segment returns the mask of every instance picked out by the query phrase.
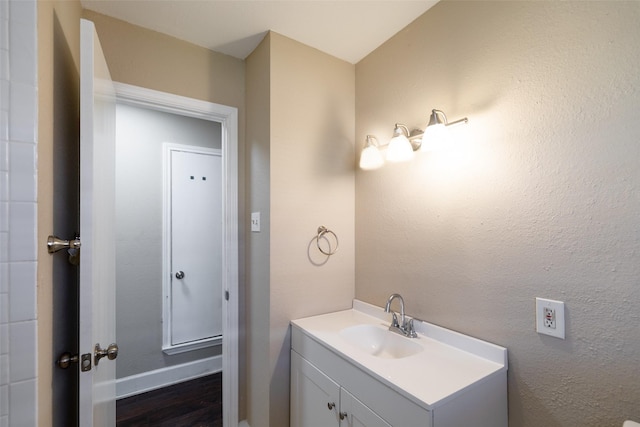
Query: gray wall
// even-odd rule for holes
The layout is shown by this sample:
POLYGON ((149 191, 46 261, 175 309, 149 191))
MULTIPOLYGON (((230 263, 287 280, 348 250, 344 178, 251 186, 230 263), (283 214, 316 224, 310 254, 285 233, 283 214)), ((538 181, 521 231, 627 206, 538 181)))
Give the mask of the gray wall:
POLYGON ((408 314, 509 348, 509 425, 513 427, 565 426, 620 427, 626 418, 640 420, 640 172, 640 72, 640 2, 526 2, 450 1, 442 1, 356 65, 357 139, 363 144, 366 133, 387 137, 396 121, 423 128, 433 107, 443 109, 451 119, 469 116, 469 124, 455 129, 459 152, 420 154, 413 162, 356 173, 356 297, 380 306, 392 291, 404 295, 408 314), (560 299, 566 303, 566 341, 535 333, 534 297, 560 299))
POLYGON ((221 149, 221 129, 219 123, 125 105, 118 103, 116 113, 116 162, 116 215, 117 239, 116 243, 117 283, 117 335, 121 353, 118 357, 117 377, 121 378, 222 353, 220 347, 200 350, 169 356, 162 352, 162 185, 162 143, 167 142, 221 149))

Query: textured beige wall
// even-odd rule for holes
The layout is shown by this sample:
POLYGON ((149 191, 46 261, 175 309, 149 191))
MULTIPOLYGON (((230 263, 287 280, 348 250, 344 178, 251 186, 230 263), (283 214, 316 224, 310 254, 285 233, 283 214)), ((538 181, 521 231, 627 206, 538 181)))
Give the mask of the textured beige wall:
POLYGON ((441 108, 453 119, 469 116, 469 125, 454 130, 458 151, 421 155, 411 163, 356 173, 356 297, 380 306, 392 291, 404 295, 408 313, 440 325, 505 346, 509 349, 509 426, 621 426, 624 418, 640 419, 640 261, 640 174, 637 161, 640 157, 640 72, 640 2, 525 2, 443 1, 356 65, 356 140, 363 143, 366 133, 388 138, 395 121, 423 129, 431 108, 441 108), (534 297, 544 297, 566 301, 567 340, 537 335, 534 324, 534 297))
POLYGON ((262 211, 262 233, 251 233, 248 239, 247 258, 248 262, 247 301, 249 348, 249 390, 248 419, 251 427, 284 426, 289 425, 289 323, 291 319, 348 308, 354 295, 354 151, 355 95, 354 66, 275 33, 269 33, 258 48, 247 58, 247 153, 248 211, 262 211), (313 239, 320 224, 335 230, 340 239, 340 251, 329 259, 318 252, 313 239))
MULTIPOLYGON (((244 61, 197 46, 161 33, 145 29, 92 11, 84 10, 83 17, 94 22, 114 81, 130 84, 239 108, 239 117, 243 119, 244 91, 244 61)), ((240 127, 241 135, 244 127, 242 122, 240 127)))
POLYGON ((78 85, 77 76, 79 65, 79 23, 81 8, 79 1, 38 1, 38 181, 37 185, 38 211, 38 293, 37 297, 38 323, 38 425, 43 427, 52 425, 54 417, 59 420, 65 414, 54 414, 53 373, 54 347, 61 344, 53 342, 53 325, 58 323, 53 317, 54 296, 53 291, 54 258, 47 253, 46 246, 47 236, 52 233, 66 233, 58 224, 54 224, 54 144, 70 146, 77 142, 78 134, 77 122, 78 100, 78 85))
POLYGON ((355 66, 272 32, 271 37, 271 135, 270 252, 271 260, 270 283, 270 361, 271 365, 270 406, 270 426, 289 426, 289 320, 349 308, 354 294, 354 190, 355 76, 355 66), (314 239, 319 225, 325 225, 339 236, 339 251, 329 259, 318 252, 314 239))

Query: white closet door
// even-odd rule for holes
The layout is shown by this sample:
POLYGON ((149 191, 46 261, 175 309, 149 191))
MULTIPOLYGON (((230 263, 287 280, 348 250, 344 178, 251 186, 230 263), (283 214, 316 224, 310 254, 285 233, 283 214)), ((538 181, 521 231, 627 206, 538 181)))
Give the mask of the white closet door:
POLYGON ((171 151, 171 267, 172 271, 171 296, 171 329, 172 345, 176 345, 210 338, 222 334, 222 209, 221 159, 219 155, 198 153, 183 151, 171 151))

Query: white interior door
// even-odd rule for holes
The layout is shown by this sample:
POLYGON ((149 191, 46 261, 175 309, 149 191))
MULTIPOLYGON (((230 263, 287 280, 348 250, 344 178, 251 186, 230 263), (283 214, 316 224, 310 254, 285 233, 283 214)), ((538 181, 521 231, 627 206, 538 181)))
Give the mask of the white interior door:
POLYGON ((115 362, 106 357, 101 360, 96 359, 96 344, 105 349, 115 341, 115 112, 115 92, 93 22, 81 19, 80 115, 80 236, 82 244, 80 259, 80 291, 79 348, 81 355, 79 380, 79 425, 83 427, 100 426, 115 426, 115 362))
POLYGON ((172 149, 170 153, 171 181, 171 285, 171 346, 208 339, 222 335, 222 182, 221 155, 219 154, 172 149))

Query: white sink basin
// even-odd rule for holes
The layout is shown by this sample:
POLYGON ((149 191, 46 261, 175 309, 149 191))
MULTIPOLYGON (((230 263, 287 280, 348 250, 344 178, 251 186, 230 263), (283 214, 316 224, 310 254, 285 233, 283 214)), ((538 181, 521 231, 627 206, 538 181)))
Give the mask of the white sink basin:
POLYGON ((404 337, 381 326, 369 324, 362 324, 349 327, 343 329, 338 333, 352 345, 369 355, 389 359, 398 359, 408 357, 419 353, 423 351, 423 347, 411 340, 415 339, 404 337))

